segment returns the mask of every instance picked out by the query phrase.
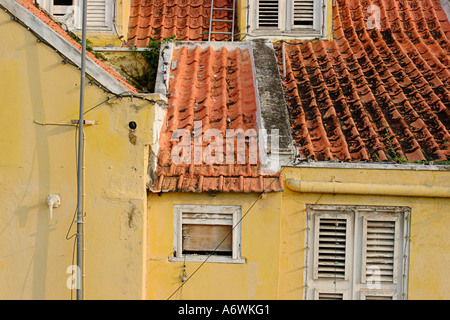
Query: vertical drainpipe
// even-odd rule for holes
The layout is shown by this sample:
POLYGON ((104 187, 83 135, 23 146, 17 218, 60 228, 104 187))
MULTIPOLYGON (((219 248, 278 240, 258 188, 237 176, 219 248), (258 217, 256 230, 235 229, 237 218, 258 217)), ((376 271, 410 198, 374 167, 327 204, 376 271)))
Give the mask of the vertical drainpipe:
POLYGON ((77 234, 76 238, 77 248, 77 279, 76 294, 77 300, 83 300, 83 287, 81 279, 83 272, 83 222, 83 183, 83 173, 84 141, 83 137, 84 121, 84 111, 85 77, 86 42, 86 27, 87 5, 87 0, 83 0, 82 3, 82 37, 81 60, 80 100, 78 130, 78 148, 77 171, 77 234))

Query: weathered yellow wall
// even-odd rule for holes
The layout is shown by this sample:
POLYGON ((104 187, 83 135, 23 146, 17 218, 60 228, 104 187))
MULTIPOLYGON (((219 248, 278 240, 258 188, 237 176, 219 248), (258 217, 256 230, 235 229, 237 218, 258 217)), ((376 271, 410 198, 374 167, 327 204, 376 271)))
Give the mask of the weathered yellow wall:
MULTIPOLYGON (((181 284, 180 274, 183 269, 183 262, 169 262, 167 258, 173 255, 173 204, 242 205, 241 254, 247 261, 243 264, 206 262, 193 277, 170 299, 276 299, 278 282, 280 223, 281 193, 268 194, 256 202, 252 209, 248 211, 260 194, 228 193, 220 193, 213 197, 208 194, 178 193, 166 193, 161 196, 150 194, 148 200, 148 240, 147 267, 147 299, 168 299, 181 284)), ((201 263, 197 262, 186 262, 186 271, 189 277, 201 263)))
MULTIPOLYGON (((379 196, 343 195, 302 193, 293 192, 286 187, 282 199, 280 254, 279 299, 303 299, 305 238, 305 204, 373 205, 390 206, 404 206, 411 207, 411 231, 408 299, 450 299, 450 234, 447 230, 450 223, 450 198, 422 198, 379 196)), ((284 179, 294 178, 300 180, 324 182, 334 181, 381 184, 402 184, 440 186, 450 187, 450 171, 379 170, 357 169, 296 168, 285 168, 283 172, 284 179)))
MULTIPOLYGON (((76 131, 74 126, 42 126, 32 122, 66 124, 78 117, 80 72, 75 66, 61 63, 62 59, 51 47, 37 42, 34 35, 2 11, 0 17, 0 68, 3 81, 0 90, 2 101, 0 111, 0 178, 1 182, 0 205, 0 299, 71 299, 71 291, 65 286, 69 275, 66 271, 73 262, 74 237, 66 241, 66 235, 73 235, 76 229, 75 225, 69 230, 76 208, 76 131), (49 221, 49 212, 46 202, 47 196, 54 193, 61 194, 62 204, 53 210, 53 220, 49 221)), ((85 126, 86 141, 85 216, 85 299, 138 299, 143 297, 146 212, 147 145, 151 143, 154 108, 148 101, 125 98, 100 105, 85 115, 85 120, 99 120, 98 126, 85 126), (135 121, 138 126, 134 133, 136 142, 129 138, 128 121, 135 121)), ((86 86, 85 111, 105 100, 109 96, 96 85, 86 86)))

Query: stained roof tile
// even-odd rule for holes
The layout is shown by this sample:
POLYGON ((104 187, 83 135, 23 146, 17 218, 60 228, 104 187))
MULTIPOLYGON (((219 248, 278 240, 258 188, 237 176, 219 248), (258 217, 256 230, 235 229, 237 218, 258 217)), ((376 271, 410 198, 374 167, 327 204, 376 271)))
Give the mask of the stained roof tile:
POLYGON ((283 185, 279 173, 268 175, 263 174, 257 145, 251 146, 258 129, 257 114, 257 106, 250 50, 229 44, 218 49, 211 47, 178 45, 173 51, 168 85, 169 103, 165 122, 160 134, 160 146, 158 154, 157 172, 158 178, 151 190, 155 192, 170 191, 203 192, 207 191, 238 192, 283 191, 283 185), (204 153, 209 143, 206 133, 209 129, 223 138, 222 142, 218 140, 224 151, 222 160, 208 162, 203 158, 196 159, 196 147, 201 147, 204 153), (174 161, 172 154, 175 150, 175 146, 185 142, 172 139, 173 132, 184 128, 188 133, 186 146, 190 149, 191 155, 186 164, 174 161), (245 144, 245 152, 241 152, 233 139, 233 153, 227 153, 227 135, 232 129, 245 131, 250 136, 245 144), (202 127, 197 127, 200 121, 202 127), (232 161, 227 160, 230 155, 232 161), (250 158, 256 154, 256 158, 250 158), (201 137, 202 141, 196 140, 201 137))
MULTIPOLYGON (((128 44, 140 47, 148 46, 150 38, 160 39, 169 38, 175 34, 176 40, 189 41, 207 41, 210 21, 211 7, 211 0, 132 0, 130 14, 128 38, 128 44)), ((231 32, 231 23, 218 21, 213 23, 213 30, 223 32, 231 32)), ((231 11, 217 10, 214 14, 214 19, 221 20, 231 20, 231 11)), ((233 0, 215 0, 215 8, 232 8, 233 0)), ((222 41, 228 40, 229 35, 225 34, 212 34, 211 40, 222 41)))
POLYGON ((450 159, 450 78, 449 63, 450 27, 438 0, 337 0, 333 10, 334 41, 279 42, 275 45, 281 75, 283 62, 282 46, 285 46, 286 77, 282 81, 290 114, 293 138, 302 157, 317 160, 363 161, 442 161, 450 159), (367 20, 371 12, 367 13, 369 5, 377 5, 380 9, 380 28, 368 26, 367 20))

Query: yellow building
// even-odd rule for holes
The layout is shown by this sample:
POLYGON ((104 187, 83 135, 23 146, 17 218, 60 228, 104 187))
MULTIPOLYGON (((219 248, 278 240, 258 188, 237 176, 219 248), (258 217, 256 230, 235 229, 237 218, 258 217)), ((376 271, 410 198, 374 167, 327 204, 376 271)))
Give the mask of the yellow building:
MULTIPOLYGON (((105 2, 97 21, 88 7, 88 36, 96 52, 122 54, 143 50, 152 39, 177 38, 162 48, 154 93, 138 93, 119 73, 89 52, 87 66, 84 180, 84 244, 83 293, 85 299, 432 299, 449 299, 450 238, 445 229, 450 211, 450 174, 449 49, 450 29, 444 5, 438 0, 326 1, 236 1, 234 23, 216 20, 230 20, 233 1, 214 1, 219 9, 210 21, 210 1, 193 1, 188 4, 131 0, 105 2)), ((77 124, 80 88, 80 46, 64 31, 66 27, 80 36, 80 20, 76 1, 58 7, 50 0, 37 1, 59 24, 27 0, 0 0, 1 39, 0 64, 4 78, 2 97, 0 174, 3 184, 0 200, 0 299, 74 299, 75 234, 77 143, 77 124), (54 194, 61 203, 51 210, 46 200, 54 194)))
MULTIPOLYGON (((1 19, 2 41, 0 60, 2 75, 1 141, 0 174, 2 182, 1 208, 0 283, 0 299, 75 299, 73 270, 76 226, 74 216, 77 204, 77 128, 72 121, 78 119, 80 89, 80 51, 76 43, 55 23, 28 1, 2 1, 1 19), (47 198, 51 195, 60 195, 60 205, 52 210, 51 220, 47 198)), ((120 76, 89 53, 86 64, 85 120, 84 199, 85 226, 84 231, 84 278, 86 299, 140 299, 145 297, 143 266, 146 247, 144 241, 147 201, 146 191, 148 156, 156 142, 152 124, 160 117, 165 97, 157 94, 140 95, 120 76)))

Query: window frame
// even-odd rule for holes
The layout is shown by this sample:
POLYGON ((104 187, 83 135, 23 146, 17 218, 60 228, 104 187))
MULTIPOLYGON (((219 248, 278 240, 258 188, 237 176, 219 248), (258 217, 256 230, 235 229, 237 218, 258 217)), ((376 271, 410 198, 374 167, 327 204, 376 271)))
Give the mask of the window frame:
POLYGON ((368 296, 390 297, 394 299, 407 299, 408 285, 410 221, 411 207, 377 206, 340 205, 318 205, 306 204, 306 226, 305 239, 306 245, 304 281, 304 299, 318 299, 318 293, 342 293, 344 299, 364 299, 368 296), (318 249, 317 229, 318 217, 323 216, 328 217, 333 214, 338 218, 346 217, 351 224, 347 226, 346 256, 351 260, 345 260, 346 276, 348 271, 349 279, 337 279, 331 278, 334 282, 327 279, 314 279, 314 269, 318 267, 315 256, 318 249), (395 223, 393 281, 388 283, 382 282, 375 287, 365 279, 366 273, 365 256, 367 252, 364 242, 367 237, 367 223, 367 219, 381 221, 391 221, 395 223))
MULTIPOLYGON (((173 208, 173 256, 169 257, 169 261, 211 262, 224 263, 245 263, 245 259, 241 257, 241 206, 233 205, 197 205, 183 204, 179 205, 175 204, 173 208), (218 215, 228 215, 232 216, 231 222, 232 232, 232 249, 231 256, 222 255, 200 254, 183 254, 182 249, 183 247, 182 240, 183 214, 185 213, 192 213, 218 215)), ((197 222, 190 218, 190 224, 215 224, 213 216, 209 222, 201 221, 200 217, 197 222)), ((226 224, 222 220, 222 222, 217 219, 217 225, 226 224)))
POLYGON ((314 15, 312 28, 294 26, 294 0, 278 0, 279 16, 278 25, 278 29, 264 27, 260 28, 258 25, 258 18, 259 14, 258 10, 259 6, 259 0, 255 1, 249 1, 248 11, 249 10, 247 25, 248 23, 249 35, 252 37, 262 37, 272 39, 278 39, 282 36, 299 38, 307 40, 316 38, 323 39, 326 35, 326 21, 328 6, 327 0, 315 0, 314 5, 314 15))
MULTIPOLYGON (((109 33, 113 32, 113 25, 116 18, 115 16, 116 12, 115 8, 116 2, 111 0, 105 0, 105 19, 104 26, 87 26, 87 32, 92 33, 109 33)), ((73 0, 72 6, 66 6, 69 7, 73 7, 73 21, 72 26, 68 26, 70 31, 81 31, 82 27, 82 18, 81 9, 83 4, 83 0, 73 0), (74 9, 76 8, 81 8, 78 10, 74 9)), ((39 5, 52 15, 56 14, 53 9, 54 5, 54 0, 38 0, 39 5)), ((65 6, 57 6, 59 11, 65 6)), ((58 16, 54 16, 56 21, 58 21, 58 16)))

